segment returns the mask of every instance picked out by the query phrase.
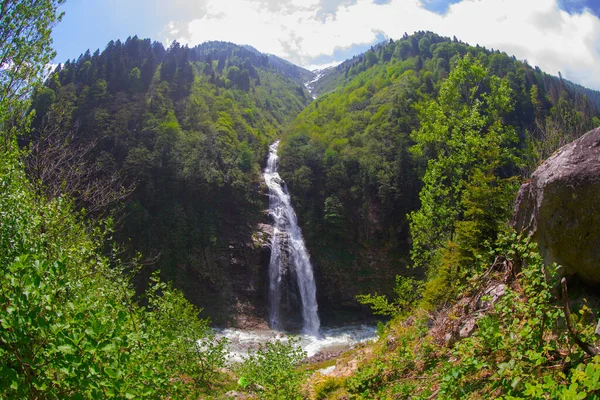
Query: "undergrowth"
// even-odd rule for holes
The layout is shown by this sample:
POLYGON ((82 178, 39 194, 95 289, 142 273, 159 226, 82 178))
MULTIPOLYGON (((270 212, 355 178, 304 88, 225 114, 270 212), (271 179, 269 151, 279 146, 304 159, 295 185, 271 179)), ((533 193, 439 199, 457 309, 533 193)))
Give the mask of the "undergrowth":
MULTIPOLYGON (((545 399, 600 399, 600 356, 591 357, 578 346, 566 327, 564 310, 555 289, 558 277, 556 265, 548 266, 544 264, 535 244, 513 233, 501 237, 490 254, 496 261, 492 267, 480 265, 473 270, 488 272, 476 274, 464 285, 454 304, 438 307, 434 312, 415 304, 409 312, 399 311, 397 317, 391 321, 385 334, 374 346, 373 354, 361 364, 355 373, 341 382, 336 378, 325 379, 319 383, 320 393, 326 393, 343 386, 343 396, 336 391, 341 398, 412 398, 417 399, 440 398, 489 398, 512 399, 528 398, 545 399), (501 293, 494 298, 489 288, 499 288, 501 293), (470 322, 474 325, 472 330, 465 328, 470 322), (465 330, 461 338, 460 329, 465 330)), ((571 318, 578 338, 585 343, 595 343, 594 329, 599 310, 590 308, 584 300, 571 318)))

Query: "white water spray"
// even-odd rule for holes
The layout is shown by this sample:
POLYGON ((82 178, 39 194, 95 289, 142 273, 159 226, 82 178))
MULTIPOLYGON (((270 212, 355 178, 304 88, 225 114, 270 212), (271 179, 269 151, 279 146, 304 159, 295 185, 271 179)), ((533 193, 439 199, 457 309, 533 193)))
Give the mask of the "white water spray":
POLYGON ((278 162, 277 152, 279 140, 271 145, 267 165, 263 175, 269 191, 269 212, 274 221, 274 228, 269 269, 269 324, 272 329, 281 329, 282 325, 280 305, 282 298, 282 281, 285 265, 284 254, 288 255, 289 265, 295 275, 301 302, 303 326, 303 333, 315 336, 319 335, 320 322, 317 311, 316 290, 312 267, 302 234, 297 221, 297 217, 291 205, 290 197, 286 189, 285 184, 277 172, 278 162))

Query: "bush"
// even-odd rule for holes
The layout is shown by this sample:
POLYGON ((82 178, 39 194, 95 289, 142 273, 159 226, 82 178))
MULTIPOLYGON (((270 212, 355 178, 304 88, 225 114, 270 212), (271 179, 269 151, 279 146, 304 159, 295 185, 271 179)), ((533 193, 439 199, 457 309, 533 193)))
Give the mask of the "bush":
POLYGON ((414 306, 421 297, 423 290, 423 282, 411 277, 397 275, 396 278, 396 284, 394 288, 395 298, 391 303, 385 295, 371 294, 363 294, 357 296, 357 301, 362 304, 370 306, 374 314, 379 315, 396 316, 405 314, 414 306))
POLYGON ((297 364, 305 358, 306 354, 299 345, 299 339, 290 338, 288 343, 278 341, 267 343, 254 352, 250 353, 239 369, 240 378, 239 383, 241 387, 259 392, 261 398, 272 399, 303 399, 300 387, 304 374, 296 369, 297 364))
POLYGON ((135 300, 135 293, 120 264, 101 255, 104 239, 109 233, 98 227, 86 226, 65 200, 60 198, 49 201, 35 194, 27 181, 18 152, 6 148, 0 160, 0 297, 0 398, 132 398, 197 397, 198 393, 208 389, 217 371, 225 363, 226 343, 216 341, 207 321, 198 318, 199 310, 186 301, 182 293, 155 279, 147 295, 148 307, 141 307, 135 300))
POLYGON ((324 379, 314 385, 314 398, 319 400, 331 398, 331 395, 337 390, 342 387, 342 383, 339 378, 325 377, 324 379))

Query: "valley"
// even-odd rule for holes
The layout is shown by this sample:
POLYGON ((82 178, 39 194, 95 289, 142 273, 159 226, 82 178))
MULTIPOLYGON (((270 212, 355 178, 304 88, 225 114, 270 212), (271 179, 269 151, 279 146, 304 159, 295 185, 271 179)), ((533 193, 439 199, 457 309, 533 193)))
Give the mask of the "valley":
MULTIPOLYGON (((3 92, 0 120, 3 135, 0 168, 0 352, 1 398, 338 398, 596 398, 599 390, 598 322, 597 270, 586 266, 585 277, 569 264, 564 270, 551 262, 594 258, 596 214, 580 215, 578 204, 595 204, 598 185, 594 174, 576 173, 560 188, 537 167, 562 174, 578 162, 594 172, 600 111, 599 93, 542 71, 508 54, 425 31, 382 42, 336 66, 312 72, 249 46, 214 40, 192 47, 174 41, 168 45, 134 36, 57 65, 39 84, 21 84, 29 90, 27 102, 3 92), (576 232, 580 239, 555 251, 557 233, 545 235, 541 229, 576 232), (526 183, 518 197, 540 195, 521 209, 514 207, 520 185, 526 183), (577 157, 559 152, 584 146, 577 157), (566 160, 559 168, 547 163, 555 159, 566 160)), ((48 30, 57 22, 55 2, 44 2, 49 20, 39 21, 36 13, 26 16, 48 30)), ((35 51, 47 58, 51 50, 47 35, 35 51)))

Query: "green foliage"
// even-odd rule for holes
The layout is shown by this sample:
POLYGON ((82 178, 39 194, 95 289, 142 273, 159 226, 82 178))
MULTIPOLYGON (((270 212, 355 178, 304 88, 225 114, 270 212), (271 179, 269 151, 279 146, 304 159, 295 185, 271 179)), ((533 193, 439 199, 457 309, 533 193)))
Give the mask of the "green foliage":
POLYGON ((384 385, 386 378, 386 365, 381 361, 375 361, 362 368, 346 382, 346 386, 349 392, 354 394, 361 398, 377 398, 376 394, 381 386, 384 385))
POLYGON ((426 297, 434 303, 452 298, 452 287, 470 273, 468 266, 493 238, 506 217, 518 178, 508 179, 529 172, 548 151, 593 127, 593 118, 598 116, 598 107, 573 86, 500 52, 473 46, 429 32, 418 32, 399 40, 386 42, 331 69, 315 85, 317 100, 305 108, 286 130, 280 146, 280 173, 288 185, 312 255, 323 272, 322 285, 328 297, 345 302, 364 292, 392 294, 395 275, 405 274, 411 248, 414 265, 430 270, 430 282, 426 297), (331 213, 334 199, 338 200, 344 213, 331 213))
MULTIPOLYGON (((90 161, 98 166, 98 176, 122 170, 127 180, 138 184, 119 235, 122 241, 133 238, 130 250, 162 251, 159 264, 189 295, 215 297, 215 303, 231 296, 196 290, 188 282, 209 281, 212 289, 222 289, 229 280, 216 264, 218 250, 241 225, 245 230, 259 219, 261 205, 253 198, 262 154, 284 126, 309 103, 301 83, 303 71, 240 46, 214 42, 190 49, 175 42, 168 48, 136 37, 109 43, 104 52, 87 53, 58 67, 41 89, 34 85, 52 56, 50 34, 61 0, 3 2, 0 53, 3 65, 0 77, 0 331, 0 398, 196 398, 218 392, 226 359, 226 341, 216 341, 209 324, 179 291, 150 273, 141 307, 130 279, 139 269, 105 256, 113 232, 111 219, 102 226, 85 223, 85 212, 75 209, 63 192, 45 195, 30 185, 15 138, 31 121, 36 129, 29 137, 34 141, 46 130, 56 129, 94 145, 90 161), (179 273, 192 270, 195 280, 179 273), (63 118, 45 118, 59 112, 63 118), (24 101, 33 92, 33 102, 24 101)), ((345 83, 306 108, 292 124, 282 145, 282 172, 292 189, 312 243, 321 242, 317 252, 324 278, 364 289, 391 285, 372 274, 379 269, 364 260, 395 261, 386 273, 391 275, 409 246, 406 213, 410 211, 414 265, 429 268, 427 283, 397 276, 394 300, 376 294, 359 297, 379 313, 396 316, 377 353, 345 381, 327 380, 316 391, 317 398, 343 390, 357 397, 481 397, 594 398, 599 390, 600 359, 588 357, 571 343, 563 326, 564 312, 553 303, 551 287, 556 268, 543 265, 535 246, 514 236, 498 237, 512 196, 520 149, 529 168, 569 137, 562 130, 578 135, 598 121, 597 110, 575 85, 556 80, 502 54, 421 32, 376 47, 343 65, 319 84, 320 91, 345 83), (475 293, 490 260, 500 257, 521 270, 518 281, 508 281, 504 295, 478 320, 470 337, 446 344, 429 329, 431 317, 415 307, 422 293, 427 307, 475 293), (358 268, 355 261, 376 246, 394 257, 366 257, 358 268), (345 278, 340 279, 340 265, 349 266, 345 278), (416 315, 399 323, 410 308, 416 315)), ((239 370, 238 386, 263 398, 301 399, 304 374, 296 368, 305 355, 294 341, 270 343, 250 354, 239 370)), ((592 310, 582 306, 575 323, 584 340, 593 343, 592 310)), ((451 307, 448 319, 460 318, 461 311, 451 307)))
POLYGON ((318 400, 332 398, 331 395, 337 390, 342 387, 342 382, 341 384, 339 377, 338 379, 330 377, 326 377, 326 378, 316 383, 313 388, 314 392, 314 398, 318 400))
POLYGON ((326 223, 330 225, 332 229, 339 228, 343 222, 343 216, 344 212, 343 210, 343 206, 339 199, 335 196, 331 196, 325 199, 324 210, 324 219, 326 223))
POLYGON ((189 382, 193 381, 199 386, 211 386, 218 374, 218 370, 223 368, 227 359, 227 339, 216 340, 214 332, 209 325, 210 321, 199 318, 200 310, 189 303, 180 291, 171 288, 171 286, 160 281, 156 272, 151 280, 153 284, 147 293, 148 309, 146 316, 146 322, 142 329, 152 330, 152 338, 157 342, 154 350, 154 357, 157 353, 156 349, 160 349, 163 366, 178 372, 180 380, 189 382))
POLYGON ((135 67, 130 71, 129 76, 129 89, 131 93, 138 93, 142 91, 143 89, 143 82, 140 69, 137 67, 135 67))
POLYGON ((272 399, 303 399, 301 385, 304 374, 297 369, 297 365, 306 357, 306 353, 299 347, 299 339, 290 338, 287 344, 281 341, 269 342, 255 351, 251 352, 240 366, 238 372, 240 376, 238 383, 242 388, 258 392, 261 398, 272 399))
POLYGON ((412 277, 396 276, 396 284, 394 288, 395 298, 390 302, 386 296, 374 294, 365 294, 356 296, 359 303, 370 306, 374 314, 391 316, 406 315, 417 303, 420 299, 423 288, 423 281, 412 277))
POLYGON ((156 280, 148 295, 148 307, 140 307, 135 301, 134 292, 122 266, 110 266, 109 260, 101 256, 102 239, 106 234, 97 229, 90 232, 63 199, 47 201, 33 193, 26 179, 18 153, 5 151, 0 166, 0 232, 2 239, 0 243, 0 325, 0 340, 3 344, 0 354, 0 369, 6 378, 0 387, 0 398, 153 398, 167 396, 185 397, 208 387, 225 360, 225 342, 216 341, 207 321, 198 319, 199 310, 187 302, 181 293, 156 280))
MULTIPOLYGON (((136 189, 124 202, 124 207, 115 236, 129 257, 141 252, 145 258, 155 258, 164 279, 173 281, 195 304, 207 306, 207 313, 223 323, 233 306, 229 270, 223 263, 229 251, 223 243, 249 243, 253 226, 259 221, 263 204, 254 194, 260 180, 260 163, 285 123, 295 116, 309 101, 300 86, 281 72, 266 59, 233 44, 213 42, 191 49, 174 42, 166 51, 161 44, 131 36, 125 41, 110 42, 104 51, 93 54, 86 52, 76 61, 68 61, 55 71, 34 98, 34 108, 38 114, 60 114, 62 123, 56 123, 57 118, 36 118, 31 140, 35 140, 46 132, 56 130, 72 138, 73 148, 82 143, 94 145, 86 158, 98 170, 93 178, 118 174, 126 185, 135 185, 136 189), (224 65, 221 69, 211 63, 222 59, 224 65)), ((140 291, 146 288, 153 266, 142 272, 137 282, 140 291)), ((74 203, 86 205, 86 191, 74 203)), ((52 174, 41 174, 52 180, 52 174)))
MULTIPOLYGON (((9 67, 0 74, 12 80, 7 87, 2 79, 0 121, 3 137, 0 146, 0 327, 0 398, 60 399, 127 398, 196 398, 214 384, 217 372, 225 363, 225 342, 215 340, 208 321, 198 318, 199 310, 190 304, 181 293, 156 280, 147 295, 148 307, 138 305, 130 280, 131 271, 120 261, 103 255, 109 244, 113 223, 110 219, 96 225, 83 223, 84 213, 73 209, 67 196, 46 197, 30 185, 23 163, 24 154, 17 147, 16 133, 25 136, 28 119, 12 112, 25 110, 28 104, 20 99, 32 90, 32 83, 43 66, 49 59, 50 28, 57 19, 56 8, 62 1, 2 2, 2 35, 9 39, 0 45, 3 61, 9 60, 9 67), (11 130, 4 123, 11 117, 11 130)), ((60 82, 52 78, 48 88, 38 90, 34 108, 37 112, 47 112, 53 101, 64 101, 64 110, 73 110, 71 87, 62 93, 60 82)), ((110 87, 105 80, 90 77, 92 64, 83 61, 80 75, 94 84, 92 88, 81 92, 82 108, 106 101, 110 87)), ((165 127, 164 134, 177 133, 177 125, 165 127)), ((96 117, 106 114, 97 110, 96 117)), ((113 247, 110 254, 119 252, 113 247)))
POLYGON ((380 295, 376 294, 367 294, 357 295, 357 301, 361 304, 370 306, 371 309, 375 315, 383 315, 392 316, 398 314, 398 309, 395 305, 390 303, 386 295, 380 295))
POLYGON ((10 132, 7 122, 10 117, 16 117, 12 122, 20 121, 19 116, 28 106, 27 101, 46 67, 54 57, 54 53, 51 47, 51 31, 54 25, 63 17, 56 10, 65 0, 37 0, 32 2, 3 0, 0 4, 1 11, 0 18, 0 36, 3 40, 0 44, 0 61, 1 65, 0 80, 0 140, 10 140, 14 132, 10 132))
MULTIPOLYGON (((436 395, 441 398, 482 398, 486 397, 509 399, 532 398, 546 399, 555 398, 597 398, 599 387, 598 379, 600 358, 588 356, 572 342, 564 323, 564 314, 552 293, 552 287, 556 283, 558 266, 545 266, 535 244, 513 233, 500 235, 490 253, 493 258, 505 260, 505 265, 521 271, 515 280, 502 281, 506 286, 504 292, 488 310, 478 316, 475 312, 467 317, 475 317, 475 328, 468 337, 447 342, 441 336, 453 320, 465 322, 464 305, 436 310, 437 320, 431 320, 431 315, 416 308, 410 317, 393 319, 381 340, 373 349, 374 355, 360 364, 357 372, 344 383, 344 389, 360 398, 387 398, 397 396, 424 399, 436 395), (436 326, 431 330, 426 326, 432 323, 436 326), (444 324, 443 315, 447 318, 444 324)), ((594 334, 598 311, 583 306, 574 321, 582 340, 592 343, 596 341, 594 334)), ((467 299, 483 291, 481 275, 471 278, 458 294, 467 299)), ((494 272, 490 270, 494 285, 501 284, 495 279, 505 279, 511 270, 494 272)), ((490 304, 491 298, 483 295, 479 301, 490 304)))
POLYGON ((468 228, 462 223, 464 237, 471 234, 468 230, 488 228, 474 238, 475 242, 485 238, 492 239, 497 223, 505 216, 508 203, 503 204, 500 200, 505 200, 504 193, 510 194, 507 181, 498 176, 501 168, 516 162, 514 155, 515 130, 503 124, 502 116, 511 111, 511 93, 507 81, 488 75, 480 63, 468 56, 460 61, 441 87, 439 99, 424 104, 420 111, 421 127, 411 135, 415 141, 413 152, 420 156, 428 155, 427 169, 423 178, 423 187, 420 193, 421 208, 410 215, 413 244, 412 257, 416 266, 430 266, 432 260, 447 241, 455 239, 456 222, 466 220, 481 226, 468 228), (499 193, 500 199, 494 208, 489 206, 499 193))
POLYGON ((325 272, 322 284, 332 290, 330 297, 337 300, 350 301, 359 293, 370 292, 391 293, 395 276, 400 273, 398 265, 406 264, 408 227, 405 214, 417 205, 417 175, 408 150, 410 129, 417 123, 411 104, 418 99, 419 78, 414 73, 398 74, 399 64, 377 64, 336 92, 322 96, 304 110, 287 131, 280 146, 281 158, 280 171, 289 186, 309 246, 313 256, 325 272))
POLYGON ((499 247, 496 251, 504 252, 515 262, 524 266, 519 282, 520 290, 510 290, 495 304, 494 311, 478 321, 478 330, 473 336, 458 343, 452 351, 459 362, 447 370, 440 392, 448 396, 463 396, 470 391, 485 387, 493 391, 499 390, 507 398, 533 397, 538 398, 585 398, 597 389, 597 384, 590 384, 588 378, 594 375, 596 361, 589 359, 590 365, 586 363, 582 350, 577 347, 573 348, 561 321, 564 317, 562 309, 554 306, 551 288, 556 281, 557 266, 544 266, 535 244, 521 239, 514 234, 499 239, 499 247), (567 361, 580 365, 568 373, 562 372, 559 367, 567 361), (491 350, 495 353, 493 358, 486 356, 491 350), (580 372, 585 370, 591 376, 585 377, 580 372), (552 354, 568 354, 568 356, 552 356, 552 354), (579 387, 577 382, 588 382, 579 387))

